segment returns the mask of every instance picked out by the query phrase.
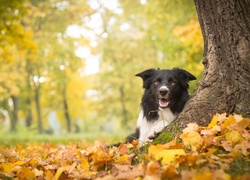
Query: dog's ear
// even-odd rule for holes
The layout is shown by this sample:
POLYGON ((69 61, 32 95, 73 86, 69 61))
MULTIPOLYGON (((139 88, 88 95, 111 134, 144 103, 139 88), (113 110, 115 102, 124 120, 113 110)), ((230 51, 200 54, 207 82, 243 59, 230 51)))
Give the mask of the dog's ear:
POLYGON ((151 79, 150 79, 158 70, 159 69, 155 69, 151 68, 153 69, 149 69, 135 75, 136 76, 141 77, 143 80, 143 88, 147 89, 149 87, 151 83, 151 79))
POLYGON ((182 69, 176 68, 173 69, 176 70, 183 78, 184 79, 188 82, 194 80, 196 80, 196 77, 187 71, 182 69))
POLYGON ((158 69, 156 69, 150 68, 152 69, 148 69, 142 72, 136 74, 135 76, 141 77, 143 80, 144 81, 145 81, 149 78, 152 77, 157 70, 158 69))

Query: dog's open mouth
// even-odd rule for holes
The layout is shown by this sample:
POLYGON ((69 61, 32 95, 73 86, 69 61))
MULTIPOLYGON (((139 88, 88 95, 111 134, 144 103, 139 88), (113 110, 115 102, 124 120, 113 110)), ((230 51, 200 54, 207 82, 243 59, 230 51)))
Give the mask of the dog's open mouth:
POLYGON ((159 101, 159 106, 162 108, 167 108, 170 103, 170 100, 164 98, 160 98, 159 101))

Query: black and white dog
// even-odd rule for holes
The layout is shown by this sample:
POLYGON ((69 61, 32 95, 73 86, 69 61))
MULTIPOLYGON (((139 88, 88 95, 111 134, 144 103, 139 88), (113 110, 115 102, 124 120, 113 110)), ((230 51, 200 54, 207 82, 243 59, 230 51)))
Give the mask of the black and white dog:
POLYGON ((131 142, 135 139, 139 140, 140 146, 147 142, 150 142, 155 135, 162 131, 164 127, 168 126, 174 119, 182 110, 185 104, 189 98, 188 87, 189 87, 188 82, 197 78, 192 74, 182 69, 176 68, 170 69, 149 69, 135 75, 142 78, 143 82, 143 87, 145 90, 141 102, 141 111, 138 118, 136 132, 126 138, 126 142, 131 142))

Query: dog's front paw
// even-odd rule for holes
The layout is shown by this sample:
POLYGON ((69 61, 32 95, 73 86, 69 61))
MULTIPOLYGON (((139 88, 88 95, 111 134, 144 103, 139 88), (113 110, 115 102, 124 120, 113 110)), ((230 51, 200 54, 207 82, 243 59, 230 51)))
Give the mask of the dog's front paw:
POLYGON ((161 132, 154 132, 154 134, 153 135, 148 137, 148 138, 150 141, 151 142, 159 136, 161 132))

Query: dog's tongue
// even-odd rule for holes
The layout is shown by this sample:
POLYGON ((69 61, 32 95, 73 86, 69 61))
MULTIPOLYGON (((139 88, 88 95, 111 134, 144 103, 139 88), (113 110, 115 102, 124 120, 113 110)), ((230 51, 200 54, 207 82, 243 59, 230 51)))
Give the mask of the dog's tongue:
POLYGON ((162 98, 160 99, 159 100, 159 105, 161 108, 165 108, 169 105, 170 101, 166 99, 162 98))

